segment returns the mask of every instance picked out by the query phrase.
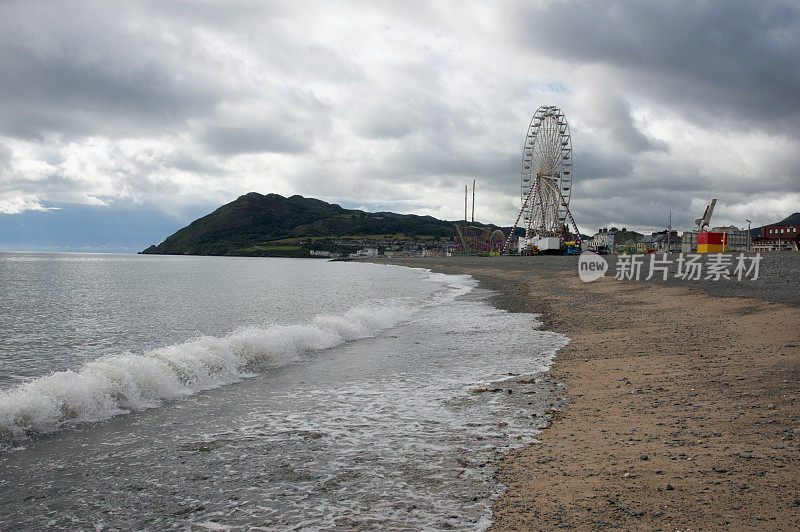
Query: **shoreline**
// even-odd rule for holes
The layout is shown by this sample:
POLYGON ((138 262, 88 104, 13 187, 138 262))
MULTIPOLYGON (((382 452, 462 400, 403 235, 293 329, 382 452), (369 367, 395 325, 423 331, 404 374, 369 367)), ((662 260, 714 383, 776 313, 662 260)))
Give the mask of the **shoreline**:
POLYGON ((428 268, 443 273, 468 273, 484 287, 499 293, 490 303, 507 311, 541 313, 542 328, 570 336, 572 342, 558 352, 548 374, 554 381, 565 383, 566 409, 554 415, 552 424, 537 436, 539 442, 510 452, 498 463, 497 479, 507 487, 493 507, 493 530, 548 529, 560 527, 646 529, 747 528, 787 529, 800 527, 800 401, 800 304, 772 301, 776 286, 800 297, 796 279, 747 287, 746 296, 764 292, 764 299, 735 297, 736 286, 671 286, 661 283, 625 282, 607 278, 583 284, 569 261, 531 257, 374 260, 370 262, 428 268))

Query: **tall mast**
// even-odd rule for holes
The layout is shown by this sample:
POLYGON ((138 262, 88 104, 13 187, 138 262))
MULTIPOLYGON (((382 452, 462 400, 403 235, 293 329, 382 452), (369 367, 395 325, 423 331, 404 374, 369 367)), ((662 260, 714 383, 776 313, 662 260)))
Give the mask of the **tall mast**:
POLYGON ((465 211, 464 224, 465 228, 467 224, 467 220, 468 200, 468 185, 465 185, 465 211))
POLYGON ((667 252, 668 254, 671 250, 670 251, 671 245, 671 210, 669 213, 669 219, 667 235, 667 252))
POLYGON ((474 224, 475 201, 475 187, 476 181, 474 178, 473 183, 473 185, 472 190, 473 188, 472 207, 472 214, 471 221, 472 219, 472 224, 474 224))

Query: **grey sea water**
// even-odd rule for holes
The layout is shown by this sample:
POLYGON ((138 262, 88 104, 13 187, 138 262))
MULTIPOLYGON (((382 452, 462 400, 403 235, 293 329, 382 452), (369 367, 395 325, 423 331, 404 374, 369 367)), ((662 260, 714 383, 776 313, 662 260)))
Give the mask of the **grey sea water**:
POLYGON ((492 461, 499 453, 533 439, 541 416, 557 400, 542 375, 566 337, 540 329, 534 315, 506 313, 487 305, 487 294, 468 276, 449 276, 396 266, 284 259, 3 253, 0 262, 0 528, 192 529, 484 529, 491 521, 491 502, 501 489, 493 479, 492 461))

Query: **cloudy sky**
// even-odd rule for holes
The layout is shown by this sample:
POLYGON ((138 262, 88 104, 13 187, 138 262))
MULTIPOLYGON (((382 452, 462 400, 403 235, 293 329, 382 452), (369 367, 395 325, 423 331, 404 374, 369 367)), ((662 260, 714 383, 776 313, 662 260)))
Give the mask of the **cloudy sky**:
POLYGON ((795 1, 588 1, 448 2, 353 1, 349 2, 124 1, 5 1, 0 4, 0 249, 141 249, 221 204, 250 191, 300 194, 359 208, 425 214, 453 220, 463 216, 463 185, 477 178, 476 219, 510 226, 518 211, 521 149, 529 119, 540 105, 558 105, 567 115, 573 136, 575 176, 571 210, 584 233, 609 224, 644 230, 663 228, 671 210, 675 227, 688 230, 712 195, 719 198, 713 224, 772 223, 800 209, 800 5, 795 1))

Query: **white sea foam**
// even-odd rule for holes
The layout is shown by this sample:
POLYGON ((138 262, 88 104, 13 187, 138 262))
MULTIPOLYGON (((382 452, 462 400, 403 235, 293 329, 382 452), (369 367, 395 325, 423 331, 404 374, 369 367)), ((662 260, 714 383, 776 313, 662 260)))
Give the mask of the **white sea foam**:
POLYGON ((426 269, 414 268, 414 269, 425 271, 427 280, 442 284, 443 287, 440 293, 436 296, 431 304, 437 304, 452 301, 458 297, 468 293, 474 289, 478 284, 477 280, 469 275, 461 275, 436 273, 426 269))
POLYGON ((283 366, 300 360, 304 354, 333 347, 349 341, 367 337, 392 327, 411 316, 415 311, 414 306, 395 303, 376 306, 355 307, 342 314, 318 316, 308 324, 240 329, 224 337, 205 336, 179 344, 162 347, 141 354, 127 353, 99 358, 86 364, 76 371, 60 371, 0 393, 0 440, 18 440, 32 435, 50 433, 74 424, 101 421, 120 414, 156 407, 163 402, 238 381, 264 369, 283 366))

